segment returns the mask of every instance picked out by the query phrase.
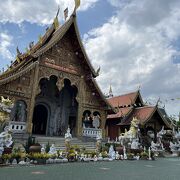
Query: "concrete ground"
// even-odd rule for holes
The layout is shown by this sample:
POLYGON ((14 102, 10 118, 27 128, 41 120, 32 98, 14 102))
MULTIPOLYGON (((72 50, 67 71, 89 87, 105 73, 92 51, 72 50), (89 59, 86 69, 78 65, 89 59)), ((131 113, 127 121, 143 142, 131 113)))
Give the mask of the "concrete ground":
POLYGON ((0 168, 0 180, 180 180, 180 158, 162 158, 155 161, 124 161, 102 162, 76 163, 59 164, 49 165, 44 165, 25 167, 4 167, 0 168))

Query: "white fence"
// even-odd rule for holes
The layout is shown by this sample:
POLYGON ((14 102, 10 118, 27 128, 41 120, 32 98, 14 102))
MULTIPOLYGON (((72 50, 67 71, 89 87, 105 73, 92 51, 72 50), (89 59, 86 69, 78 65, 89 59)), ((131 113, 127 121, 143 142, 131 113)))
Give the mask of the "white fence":
POLYGON ((102 130, 101 129, 89 128, 83 128, 83 136, 88 137, 94 137, 92 138, 98 137, 96 136, 102 134, 102 130))

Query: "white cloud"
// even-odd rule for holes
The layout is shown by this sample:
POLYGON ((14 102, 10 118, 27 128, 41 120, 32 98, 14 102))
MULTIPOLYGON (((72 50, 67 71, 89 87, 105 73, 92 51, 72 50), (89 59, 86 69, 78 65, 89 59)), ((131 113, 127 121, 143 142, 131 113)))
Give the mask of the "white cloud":
MULTIPOLYGON (((180 21, 179 23, 180 15, 180 1, 176 0, 168 1, 170 0, 129 0, 126 4, 125 1, 109 0, 113 6, 117 7, 117 14, 110 18, 108 22, 101 26, 88 32, 84 37, 84 42, 88 53, 95 67, 101 66, 102 71, 100 77, 98 77, 98 82, 105 93, 108 89, 107 83, 112 84, 115 95, 131 91, 136 90, 139 84, 141 84, 142 93, 145 98, 154 97, 163 99, 180 97, 179 88, 180 90, 180 68, 172 62, 172 57, 180 54, 173 45, 173 42, 180 38, 180 21)), ((170 107, 167 104, 168 112, 177 114, 180 109, 180 103, 176 102, 176 106, 170 107)))
POLYGON ((2 32, 0 34, 0 56, 4 57, 2 58, 4 59, 11 60, 13 59, 13 55, 12 54, 9 50, 9 48, 12 44, 12 40, 13 40, 12 36, 8 34, 5 32, 6 33, 2 32))
MULTIPOLYGON (((57 11, 58 5, 60 6, 60 18, 62 21, 63 17, 63 12, 66 7, 70 8, 69 9, 69 13, 70 15, 73 11, 74 5, 74 0, 33 0, 29 1, 23 0, 19 0, 13 1, 15 0, 11 0, 3 1, 5 0, 0 0, 1 7, 0 10, 0 22, 6 23, 7 22, 20 23, 24 21, 27 21, 33 23, 44 24, 48 24, 52 22, 52 20, 55 16, 57 11)), ((81 0, 81 5, 79 11, 84 11, 93 6, 98 0, 81 0)))

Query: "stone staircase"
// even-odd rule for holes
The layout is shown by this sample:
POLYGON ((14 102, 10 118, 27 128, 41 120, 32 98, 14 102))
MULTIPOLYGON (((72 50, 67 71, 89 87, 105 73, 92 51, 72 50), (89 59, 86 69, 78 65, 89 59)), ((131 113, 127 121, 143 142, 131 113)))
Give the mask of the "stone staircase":
MULTIPOLYGON (((49 143, 51 147, 52 144, 54 144, 57 149, 60 150, 64 150, 65 148, 65 139, 62 137, 51 137, 43 136, 39 136, 35 135, 37 136, 33 136, 31 137, 35 137, 35 142, 37 142, 42 145, 43 144, 45 145, 49 143)), ((76 145, 81 148, 85 148, 87 150, 95 150, 96 146, 96 140, 93 138, 78 138, 74 137, 73 139, 72 137, 71 143, 72 147, 74 145, 76 145)), ((14 142, 19 143, 25 144, 27 142, 28 136, 29 135, 16 135, 14 134, 13 136, 14 142)))

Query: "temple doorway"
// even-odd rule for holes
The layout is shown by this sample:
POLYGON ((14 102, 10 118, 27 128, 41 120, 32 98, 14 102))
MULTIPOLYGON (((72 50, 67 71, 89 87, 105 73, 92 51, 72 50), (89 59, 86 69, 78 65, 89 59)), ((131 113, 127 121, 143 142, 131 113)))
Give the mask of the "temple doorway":
POLYGON ((60 136, 64 136, 68 127, 69 127, 73 136, 75 136, 75 132, 77 116, 78 108, 78 103, 76 99, 76 98, 78 91, 77 87, 73 85, 71 85, 71 81, 68 79, 64 79, 64 85, 60 92, 59 93, 59 100, 58 102, 61 108, 60 115, 59 114, 60 123, 58 123, 59 127, 58 132, 60 136))
POLYGON ((40 105, 36 105, 34 109, 33 120, 33 128, 32 132, 33 134, 46 135, 46 130, 48 115, 48 109, 42 104, 38 104, 40 105))
POLYGON ((76 99, 78 91, 77 87, 74 85, 72 85, 70 80, 68 79, 64 79, 64 83, 63 83, 61 88, 59 90, 57 85, 58 77, 57 77, 53 75, 48 79, 46 78, 42 78, 39 83, 40 89, 41 89, 40 93, 36 96, 36 100, 35 104, 37 104, 35 107, 34 111, 33 120, 33 131, 31 131, 35 134, 39 134, 49 136, 64 136, 68 128, 68 126, 71 130, 72 135, 75 136, 76 134, 76 126, 78 110, 78 103, 76 99))

